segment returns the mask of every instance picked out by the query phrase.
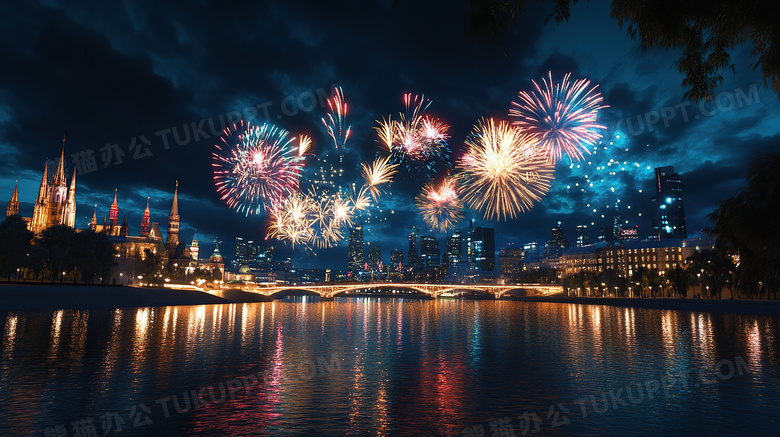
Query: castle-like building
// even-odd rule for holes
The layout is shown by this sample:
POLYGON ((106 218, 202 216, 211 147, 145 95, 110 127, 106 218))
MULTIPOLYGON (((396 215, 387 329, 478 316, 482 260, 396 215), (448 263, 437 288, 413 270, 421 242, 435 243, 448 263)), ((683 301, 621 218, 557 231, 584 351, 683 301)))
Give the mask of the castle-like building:
MULTIPOLYGON (((75 225, 76 204, 75 199, 76 177, 75 168, 69 187, 65 172, 64 144, 56 171, 52 175, 51 180, 48 179, 48 161, 45 165, 42 179, 34 206, 32 217, 24 217, 30 231, 39 234, 46 228, 57 225, 66 225, 71 227, 75 225)), ((8 204, 7 211, 7 216, 19 214, 18 187, 15 187, 12 197, 8 204)))
MULTIPOLYGON (((177 180, 167 226, 167 231, 164 244, 162 232, 157 222, 152 222, 148 198, 141 222, 140 235, 131 237, 126 216, 119 225, 119 209, 116 189, 108 216, 104 215, 102 225, 98 224, 96 204, 89 226, 90 230, 107 234, 114 247, 116 257, 113 278, 115 282, 131 283, 136 279, 141 269, 140 265, 145 261, 149 253, 159 256, 163 267, 179 281, 198 268, 209 270, 215 279, 224 280, 224 263, 217 244, 211 257, 207 260, 198 260, 199 245, 195 235, 189 248, 184 242, 179 241, 178 181, 177 180)), ((58 165, 50 180, 48 178, 48 161, 45 166, 39 191, 34 205, 32 217, 24 217, 29 230, 37 235, 51 226, 60 225, 75 227, 75 218, 76 204, 75 200, 76 178, 75 168, 69 186, 65 174, 64 144, 58 165)), ((7 208, 7 216, 19 214, 18 186, 16 186, 7 208)))

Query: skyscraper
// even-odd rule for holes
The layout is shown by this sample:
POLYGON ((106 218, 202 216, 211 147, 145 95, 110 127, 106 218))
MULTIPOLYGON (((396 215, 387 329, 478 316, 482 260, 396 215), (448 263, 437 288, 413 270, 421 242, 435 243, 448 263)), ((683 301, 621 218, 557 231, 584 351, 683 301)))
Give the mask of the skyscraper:
POLYGON ((476 270, 475 252, 474 241, 474 220, 472 219, 469 223, 469 229, 467 234, 466 243, 466 260, 471 270, 476 270))
POLYGON ((472 232, 471 247, 474 258, 474 270, 481 272, 492 272, 495 268, 495 249, 494 228, 489 228, 475 227, 472 232))
POLYGON ((577 247, 581 247, 589 243, 589 234, 587 225, 578 225, 576 228, 576 243, 577 247))
POLYGON ((562 226, 561 221, 558 221, 556 227, 551 229, 552 238, 551 242, 553 246, 560 248, 570 248, 569 241, 564 238, 564 232, 562 226))
POLYGON ((408 240, 409 244, 408 255, 408 266, 414 268, 422 268, 422 259, 420 258, 420 254, 417 247, 417 226, 412 226, 409 233, 408 240))
POLYGON ((656 195, 651 200, 653 203, 653 236, 657 241, 666 238, 678 238, 683 239, 687 237, 685 222, 685 217, 682 196, 682 187, 680 178, 678 173, 674 173, 673 166, 655 168, 655 183, 656 195))
POLYGON ((402 250, 397 249, 393 249, 390 253, 390 258, 391 268, 394 270, 399 270, 399 265, 403 266, 404 258, 404 254, 402 250))
POLYGON ((524 250, 511 243, 499 251, 499 270, 501 275, 510 277, 518 274, 522 272, 523 264, 523 251, 524 250))
POLYGON ((365 263, 364 248, 364 242, 363 229, 362 225, 358 225, 350 229, 348 240, 348 270, 354 273, 360 272, 363 268, 365 263))
POLYGON ((426 270, 440 266, 440 254, 439 243, 436 237, 432 235, 425 235, 420 237, 420 243, 422 259, 424 266, 426 270))
POLYGON ((369 254, 368 261, 369 269, 372 271, 379 271, 381 262, 381 247, 376 245, 371 245, 369 249, 369 254))
POLYGON ((447 246, 445 255, 446 255, 447 262, 451 265, 455 265, 460 262, 461 258, 461 254, 462 240, 460 231, 456 230, 451 236, 447 237, 447 246))

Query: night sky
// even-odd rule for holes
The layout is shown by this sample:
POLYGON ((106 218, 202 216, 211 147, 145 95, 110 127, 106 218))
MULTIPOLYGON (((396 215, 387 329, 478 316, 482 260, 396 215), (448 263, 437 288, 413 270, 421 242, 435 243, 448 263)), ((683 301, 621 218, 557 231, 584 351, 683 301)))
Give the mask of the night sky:
MULTIPOLYGON (((320 121, 327 109, 310 99, 341 85, 350 106, 347 176, 359 183, 358 161, 373 158, 379 147, 373 129, 376 119, 402 110, 402 93, 423 94, 434 101, 428 111, 450 125, 452 156, 460 156, 463 139, 480 116, 506 117, 511 101, 549 71, 559 79, 567 72, 598 84, 608 108, 601 111, 599 121, 608 127, 598 152, 571 166, 567 158, 558 163, 551 191, 533 210, 505 223, 484 222, 473 210, 466 214, 481 226, 496 227, 497 245, 549 240, 551 227, 562 220, 567 238, 573 242, 575 225, 589 224, 593 240, 599 227, 611 222, 616 203, 628 225, 638 225, 640 236, 649 236, 653 167, 672 165, 681 175, 689 236, 710 224, 705 216, 740 189, 752 157, 777 150, 780 143, 778 96, 760 86, 762 76, 753 70, 748 47, 735 50, 736 73, 726 72, 714 103, 682 102, 682 78, 672 66, 679 53, 660 50, 642 51, 610 17, 606 1, 577 5, 568 24, 544 24, 553 4, 532 2, 517 18, 509 35, 495 45, 476 41, 463 30, 469 2, 430 1, 332 2, 200 2, 168 4, 144 1, 104 2, 96 5, 48 1, 6 2, 0 6, 0 199, 6 203, 18 178, 21 215, 30 217, 45 161, 58 159, 64 134, 69 179, 74 157, 97 156, 97 168, 77 177, 77 228, 87 227, 96 203, 101 223, 117 188, 121 220, 126 214, 132 235, 137 235, 147 195, 151 197, 152 220, 166 227, 175 181, 179 181, 180 236, 189 242, 196 227, 204 256, 211 252, 216 237, 230 258, 235 236, 263 239, 265 217, 247 217, 227 208, 219 198, 212 182, 211 155, 217 136, 230 118, 242 113, 254 124, 268 120, 296 134, 312 135, 318 156, 333 148, 320 121), (194 135, 193 123, 203 130, 194 135)), ((366 240, 381 246, 385 263, 392 248, 404 248, 409 226, 423 224, 411 203, 416 187, 408 182, 394 185, 392 197, 380 199, 382 212, 367 225, 366 240)), ((346 241, 337 248, 312 253, 283 249, 298 267, 346 267, 346 241)))

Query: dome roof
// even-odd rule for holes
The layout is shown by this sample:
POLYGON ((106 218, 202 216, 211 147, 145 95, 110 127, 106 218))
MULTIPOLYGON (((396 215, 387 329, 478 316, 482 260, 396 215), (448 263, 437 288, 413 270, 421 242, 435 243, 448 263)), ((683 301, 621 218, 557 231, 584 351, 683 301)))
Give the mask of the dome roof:
POLYGON ((214 251, 209 259, 210 264, 211 263, 221 263, 223 262, 223 258, 220 252, 217 244, 214 251))

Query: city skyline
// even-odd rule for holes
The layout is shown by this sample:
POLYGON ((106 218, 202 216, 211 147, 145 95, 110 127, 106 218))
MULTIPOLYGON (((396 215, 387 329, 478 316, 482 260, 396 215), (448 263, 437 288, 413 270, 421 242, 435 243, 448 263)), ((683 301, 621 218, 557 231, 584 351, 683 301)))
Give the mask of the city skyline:
MULTIPOLYGON (((652 234, 653 169, 673 165, 686 193, 685 209, 689 236, 709 224, 705 216, 741 187, 749 160, 777 147, 780 130, 771 113, 777 97, 760 85, 760 76, 745 67, 725 76, 713 102, 693 103, 681 101, 680 74, 670 69, 675 54, 653 49, 644 53, 610 18, 605 5, 577 5, 569 24, 541 24, 548 12, 543 5, 533 5, 519 17, 521 33, 503 41, 496 50, 486 50, 460 33, 446 32, 464 11, 456 7, 443 12, 422 4, 416 14, 428 17, 425 39, 401 35, 386 47, 398 55, 397 65, 415 66, 404 75, 376 74, 363 64, 386 65, 381 55, 370 50, 363 55, 375 62, 359 62, 348 56, 325 57, 321 49, 346 38, 374 45, 385 40, 367 24, 332 35, 325 33, 322 17, 370 23, 385 12, 397 13, 391 5, 377 4, 357 13, 337 16, 317 6, 295 13, 283 5, 248 7, 239 18, 202 7, 181 15, 178 31, 171 33, 158 23, 156 13, 135 5, 101 16, 75 5, 61 17, 62 9, 54 3, 6 6, 8 15, 39 17, 33 27, 5 29, 21 36, 17 46, 3 45, 2 54, 22 72, 68 71, 75 82, 46 81, 37 74, 0 73, 0 87, 7 95, 0 109, 0 146, 5 153, 0 187, 1 199, 9 199, 18 178, 20 211, 31 211, 45 160, 59 155, 64 132, 68 175, 78 166, 75 227, 86 228, 95 206, 107 212, 115 189, 133 235, 137 234, 148 197, 152 221, 163 222, 169 211, 170 185, 178 179, 182 221, 180 235, 189 240, 197 228, 202 241, 230 241, 237 236, 263 241, 268 218, 238 214, 222 203, 211 181, 210 154, 223 123, 238 117, 270 121, 292 132, 312 135, 316 155, 323 159, 333 145, 322 127, 322 96, 329 96, 334 85, 340 85, 352 109, 347 120, 353 128, 343 169, 347 180, 358 180, 358 161, 371 158, 377 151, 374 120, 398 110, 403 92, 423 93, 433 101, 430 111, 450 125, 453 159, 461 153, 465 135, 480 116, 505 117, 509 102, 550 70, 557 78, 569 72, 597 83, 609 108, 600 111, 598 120, 608 128, 598 151, 575 163, 559 161, 549 194, 529 211, 508 222, 487 221, 470 209, 455 228, 463 230, 471 219, 496 230, 496 248, 533 241, 542 243, 559 219, 572 242, 578 225, 588 225, 592 242, 599 228, 611 222, 615 205, 620 203, 623 225, 639 226, 639 238, 652 234), (183 58, 199 38, 212 38, 214 33, 197 25, 206 15, 252 23, 261 21, 294 38, 284 43, 253 40, 255 53, 283 53, 294 47, 302 54, 300 61, 282 60, 278 67, 259 67, 259 79, 206 62, 225 47, 203 47, 204 53, 183 58), (593 43, 576 37, 595 24, 603 30, 593 43), (288 22, 304 26, 288 32, 281 24, 288 22), (91 71, 122 71, 113 75, 86 74, 91 71), (178 68, 165 59, 184 59, 178 68), (445 81, 440 73, 442 65, 449 72, 445 81), (89 167, 89 150, 96 167, 89 167), (453 35, 450 42, 437 34, 453 35), (92 53, 91 61, 79 53, 92 53)), ((399 181, 365 229, 365 240, 384 248, 383 257, 402 242, 410 226, 425 227, 412 202, 416 190, 409 181, 399 181)), ((339 265, 347 253, 346 237, 336 248, 309 252, 283 245, 278 252, 303 267, 339 265)), ((393 25, 383 22, 381 28, 394 35, 393 25)), ((306 162, 312 171, 318 167, 314 157, 306 162)), ((737 50, 736 58, 747 58, 748 50, 737 50)))

